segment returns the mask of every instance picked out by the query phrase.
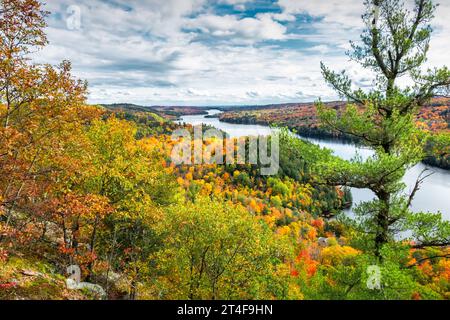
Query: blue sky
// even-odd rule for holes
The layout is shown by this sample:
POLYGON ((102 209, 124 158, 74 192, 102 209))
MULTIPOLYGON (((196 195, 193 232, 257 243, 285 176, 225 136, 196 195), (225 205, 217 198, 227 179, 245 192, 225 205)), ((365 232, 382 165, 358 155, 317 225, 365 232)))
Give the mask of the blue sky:
MULTIPOLYGON (((75 75, 89 81, 89 103, 127 102, 145 105, 216 105, 259 104, 314 101, 320 97, 324 100, 336 99, 334 92, 325 85, 320 73, 320 61, 324 61, 332 68, 347 70, 361 86, 370 85, 371 74, 349 61, 344 52, 349 48, 349 40, 357 40, 363 27, 360 17, 364 10, 362 0, 133 0, 61 0, 47 2, 46 7, 52 14, 48 21, 49 46, 35 55, 39 62, 56 64, 65 58, 72 61, 75 75)), ((450 47, 449 1, 442 1, 435 22, 435 37, 432 43, 429 64, 438 66, 449 64, 447 51, 450 47)))

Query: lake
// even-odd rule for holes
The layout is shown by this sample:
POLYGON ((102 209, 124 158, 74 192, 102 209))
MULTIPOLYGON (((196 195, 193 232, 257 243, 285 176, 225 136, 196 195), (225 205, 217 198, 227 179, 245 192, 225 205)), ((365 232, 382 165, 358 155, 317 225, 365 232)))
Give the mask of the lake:
MULTIPOLYGON (((413 204, 412 210, 416 212, 441 212, 446 219, 450 221, 450 171, 419 164, 407 172, 404 181, 407 186, 406 192, 412 189, 419 174, 426 168, 435 173, 427 179, 422 185, 421 189, 417 194, 413 204)), ((231 123, 220 122, 218 118, 205 118, 205 115, 197 115, 193 116, 185 116, 181 118, 180 123, 185 123, 193 125, 198 125, 202 124, 211 126, 221 130, 227 133, 232 137, 252 136, 261 135, 269 135, 272 131, 269 127, 260 125, 230 124, 231 123)), ((352 158, 357 154, 364 158, 371 156, 374 152, 370 149, 334 140, 329 140, 315 139, 300 137, 301 138, 326 148, 333 150, 336 155, 348 160, 352 158)), ((362 189, 352 189, 354 204, 371 200, 374 196, 370 190, 362 189)), ((222 111, 217 110, 208 110, 208 115, 216 115, 222 111)), ((351 209, 347 212, 351 214, 351 209)))

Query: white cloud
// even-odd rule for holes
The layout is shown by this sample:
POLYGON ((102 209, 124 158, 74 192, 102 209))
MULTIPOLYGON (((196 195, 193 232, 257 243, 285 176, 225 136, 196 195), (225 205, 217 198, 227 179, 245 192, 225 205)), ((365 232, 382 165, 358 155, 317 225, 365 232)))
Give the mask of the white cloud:
POLYGON ((252 41, 253 42, 263 40, 280 40, 286 38, 286 27, 273 20, 268 16, 261 16, 257 18, 241 18, 231 15, 220 16, 208 14, 204 14, 188 21, 185 26, 189 28, 198 29, 205 33, 206 33, 219 37, 231 37, 237 42, 240 40, 252 41))
POLYGON ((250 3, 254 0, 219 0, 218 3, 221 4, 226 4, 234 6, 234 10, 235 9, 239 11, 244 11, 247 3, 250 3))
POLYGON ((361 16, 364 11, 363 0, 330 0, 322 1, 300 0, 278 0, 278 4, 282 8, 284 13, 289 14, 296 14, 307 13, 316 17, 323 17, 325 23, 338 23, 345 26, 356 27, 361 27, 361 16))
MULTIPOLYGON (((240 15, 218 15, 207 0, 116 0, 112 1, 86 0, 77 1, 82 13, 81 30, 77 31, 68 30, 64 21, 67 7, 73 4, 73 0, 48 1, 47 10, 60 14, 52 16, 48 30, 50 45, 36 55, 37 61, 55 63, 67 58, 73 62, 75 75, 90 82, 90 101, 94 103, 105 102, 131 102, 149 105, 154 104, 243 104, 306 101, 311 101, 321 97, 325 100, 337 98, 332 90, 327 87, 320 73, 320 61, 325 61, 327 65, 336 70, 345 69, 358 80, 360 84, 367 85, 370 75, 359 66, 349 62, 344 52, 348 47, 348 40, 358 38, 361 27, 362 0, 279 0, 280 12, 264 12, 251 17, 240 15), (296 15, 304 13, 323 18, 310 23, 296 23, 296 15), (300 41, 302 46, 284 44, 289 41, 300 41)), ((438 10, 435 23, 436 32, 430 53, 430 65, 448 64, 448 50, 450 42, 450 25, 448 19, 450 12, 450 3, 445 3, 438 10)), ((239 0, 219 0, 242 10, 253 1, 239 0)))

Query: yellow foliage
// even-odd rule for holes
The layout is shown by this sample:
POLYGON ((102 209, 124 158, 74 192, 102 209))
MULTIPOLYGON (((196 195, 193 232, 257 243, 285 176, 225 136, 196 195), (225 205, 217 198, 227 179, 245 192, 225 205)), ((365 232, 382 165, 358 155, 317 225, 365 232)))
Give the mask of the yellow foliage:
POLYGON ((328 247, 322 250, 322 263, 326 265, 335 265, 343 263, 351 259, 360 254, 360 251, 348 246, 343 246, 338 245, 334 246, 328 247))

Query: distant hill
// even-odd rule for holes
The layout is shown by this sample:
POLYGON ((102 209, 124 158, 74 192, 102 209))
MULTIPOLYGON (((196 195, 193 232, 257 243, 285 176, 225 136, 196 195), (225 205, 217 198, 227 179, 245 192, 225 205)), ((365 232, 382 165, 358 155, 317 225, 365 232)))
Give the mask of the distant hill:
POLYGON ((207 114, 205 108, 192 106, 144 106, 126 103, 118 103, 116 104, 101 104, 101 106, 111 111, 116 112, 120 111, 125 112, 129 112, 134 113, 139 112, 148 113, 152 113, 156 114, 165 119, 172 120, 180 117, 186 115, 202 115, 207 114))
POLYGON ((120 111, 118 110, 125 111, 146 112, 157 112, 155 108, 126 103, 118 103, 116 104, 101 104, 101 106, 109 110, 114 111, 120 111))
MULTIPOLYGON (((243 124, 276 125, 284 126, 294 130, 305 136, 324 138, 347 138, 353 140, 349 137, 344 137, 328 130, 320 126, 320 122, 316 111, 316 107, 314 103, 291 103, 287 104, 276 104, 260 106, 231 107, 227 109, 223 108, 224 113, 220 114, 219 119, 224 122, 243 124)), ((450 98, 437 98, 432 100, 430 104, 422 108, 418 114, 416 121, 421 128, 434 132, 440 132, 450 130, 450 98)), ((323 103, 327 106, 341 111, 347 103, 338 101, 323 103)))
MULTIPOLYGON (((227 106, 217 107, 216 109, 226 112, 233 111, 254 111, 259 110, 282 109, 290 108, 307 107, 314 107, 316 103, 312 102, 305 102, 303 103, 282 103, 278 104, 256 105, 251 105, 231 106, 227 106)), ((344 103, 340 101, 325 102, 328 104, 343 105, 344 103)))
MULTIPOLYGON (((318 130, 318 122, 315 105, 312 101, 308 103, 291 103, 260 105, 220 106, 212 106, 208 108, 196 106, 144 106, 126 103, 110 104, 103 104, 102 106, 113 112, 121 111, 134 113, 138 112, 153 113, 167 120, 174 120, 186 115, 203 115, 207 114, 206 110, 213 108, 225 112, 220 115, 220 119, 226 122, 269 125, 267 124, 275 124, 286 125, 291 128, 312 133, 324 134, 323 130, 318 130)), ((433 131, 441 131, 450 128, 450 98, 434 98, 430 104, 422 108, 418 116, 417 121, 422 127, 427 128, 433 131)), ((333 101, 324 103, 336 109, 340 109, 345 106, 345 102, 339 101, 333 101)))
POLYGON ((130 120, 137 115, 145 115, 147 121, 151 121, 161 123, 159 122, 164 122, 168 120, 173 120, 172 117, 151 107, 140 106, 132 104, 123 103, 121 104, 106 104, 100 105, 109 111, 113 113, 124 113, 124 118, 130 120))

